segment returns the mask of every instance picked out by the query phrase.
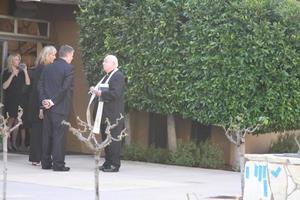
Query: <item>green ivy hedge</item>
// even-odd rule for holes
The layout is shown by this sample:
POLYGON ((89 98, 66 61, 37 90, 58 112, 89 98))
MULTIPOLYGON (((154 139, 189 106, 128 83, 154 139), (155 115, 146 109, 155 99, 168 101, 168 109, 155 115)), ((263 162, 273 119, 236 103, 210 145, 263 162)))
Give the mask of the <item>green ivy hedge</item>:
POLYGON ((244 116, 244 126, 251 126, 256 124, 260 116, 268 117, 270 122, 264 131, 299 128, 300 120, 300 11, 299 1, 291 0, 231 0, 227 1, 213 0, 145 0, 141 1, 131 0, 81 0, 77 20, 80 26, 80 41, 82 53, 90 83, 94 84, 98 80, 101 69, 101 59, 108 53, 116 54, 128 79, 128 84, 126 92, 127 102, 130 108, 165 114, 176 114, 193 119, 205 124, 228 124, 231 118, 241 114, 244 116))
POLYGON ((122 158, 128 160, 140 161, 158 163, 180 165, 185 166, 196 167, 200 167, 218 169, 225 169, 224 155, 223 151, 219 147, 208 140, 197 144, 193 142, 187 143, 180 143, 176 151, 171 153, 169 150, 158 148, 151 146, 147 148, 135 144, 123 146, 123 153, 122 158))
POLYGON ((294 134, 280 134, 278 138, 274 141, 272 142, 270 146, 269 153, 297 153, 298 151, 298 147, 296 143, 294 138, 294 134))

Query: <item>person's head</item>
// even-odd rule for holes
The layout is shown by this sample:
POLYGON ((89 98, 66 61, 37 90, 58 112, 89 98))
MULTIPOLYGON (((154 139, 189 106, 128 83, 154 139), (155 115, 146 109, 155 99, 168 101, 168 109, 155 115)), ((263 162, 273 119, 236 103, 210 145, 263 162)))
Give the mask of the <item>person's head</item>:
POLYGON ((54 46, 45 46, 41 51, 38 56, 35 63, 36 65, 41 64, 46 65, 52 63, 53 63, 53 62, 56 57, 57 50, 56 49, 54 46))
POLYGON ((20 54, 16 53, 13 53, 9 55, 7 59, 7 65, 9 70, 11 71, 14 69, 12 68, 17 68, 19 66, 21 59, 21 58, 20 54))
POLYGON ((110 73, 112 71, 116 68, 118 67, 118 60, 116 56, 112 55, 108 55, 104 58, 103 63, 103 69, 106 73, 110 73))
POLYGON ((70 64, 72 62, 74 53, 74 49, 71 46, 67 45, 62 45, 59 50, 59 57, 63 59, 68 63, 70 64))

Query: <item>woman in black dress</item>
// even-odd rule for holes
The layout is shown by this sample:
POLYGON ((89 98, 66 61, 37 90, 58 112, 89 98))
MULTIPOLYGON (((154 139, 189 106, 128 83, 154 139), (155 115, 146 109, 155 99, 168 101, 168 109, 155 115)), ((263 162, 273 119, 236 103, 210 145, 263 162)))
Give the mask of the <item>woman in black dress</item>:
MULTIPOLYGON (((9 116, 8 123, 8 127, 13 127, 17 122, 18 107, 21 106, 22 108, 22 103, 23 92, 25 85, 30 85, 30 78, 29 78, 26 65, 20 65, 21 58, 20 54, 14 53, 7 58, 8 69, 5 70, 3 74, 3 84, 2 86, 4 90, 4 115, 9 116)), ((18 132, 18 130, 16 130, 11 133, 11 137, 8 140, 8 150, 15 150, 17 149, 16 145, 16 141, 18 132)), ((25 132, 21 133, 25 136, 25 132)), ((25 137, 21 139, 25 139, 25 137)), ((21 130, 24 131, 26 130, 21 130)))
POLYGON ((42 146, 42 130, 43 108, 39 100, 39 94, 37 89, 37 85, 39 81, 42 72, 45 65, 52 63, 56 57, 57 51, 54 46, 45 46, 41 51, 38 56, 35 62, 35 67, 31 79, 32 83, 31 86, 31 90, 29 98, 29 106, 28 110, 30 110, 29 119, 31 124, 30 139, 30 146, 29 161, 32 162, 32 165, 40 165, 42 146))

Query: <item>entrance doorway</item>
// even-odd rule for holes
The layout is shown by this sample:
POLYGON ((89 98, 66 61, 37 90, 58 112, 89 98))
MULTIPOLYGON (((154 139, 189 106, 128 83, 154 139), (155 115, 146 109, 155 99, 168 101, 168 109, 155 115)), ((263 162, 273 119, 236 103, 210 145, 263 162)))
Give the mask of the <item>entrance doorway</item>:
MULTIPOLYGON (((1 100, 2 105, 5 101, 5 93, 2 88, 3 76, 4 72, 7 68, 7 58, 10 54, 15 53, 20 54, 21 58, 21 62, 26 64, 28 69, 29 77, 31 77, 33 71, 34 63, 38 53, 42 49, 43 45, 49 44, 49 33, 50 23, 46 21, 42 20, 33 19, 19 18, 8 16, 0 15, 0 50, 1 76, 0 80, 1 86, 0 92, 1 100)), ((17 150, 18 146, 23 148, 18 149, 21 151, 26 150, 29 145, 29 139, 30 135, 28 118, 29 108, 28 101, 30 89, 30 86, 25 86, 25 83, 23 88, 19 88, 22 92, 22 102, 23 114, 22 118, 23 124, 19 128, 18 132, 15 137, 11 137, 13 144, 15 148, 10 148, 17 150)), ((7 117, 6 113, 2 113, 2 109, 1 112, 5 117, 7 117)))
MULTIPOLYGON (((21 55, 22 61, 27 65, 29 70, 34 65, 34 61, 39 51, 43 46, 43 44, 49 44, 50 30, 50 22, 44 20, 23 18, 19 18, 10 16, 0 15, 0 52, 1 74, 1 85, 2 87, 2 82, 3 72, 6 67, 6 60, 7 56, 11 53, 18 53, 21 55)), ((3 102, 3 91, 1 87, 0 92, 1 98, 1 102, 3 102)))

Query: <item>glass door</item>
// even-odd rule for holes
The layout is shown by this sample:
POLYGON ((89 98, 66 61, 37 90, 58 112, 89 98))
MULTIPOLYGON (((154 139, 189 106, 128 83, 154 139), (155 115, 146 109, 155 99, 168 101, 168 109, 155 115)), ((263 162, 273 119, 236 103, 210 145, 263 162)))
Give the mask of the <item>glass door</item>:
POLYGON ((8 52, 8 45, 7 41, 1 40, 0 41, 0 61, 1 67, 0 65, 1 74, 0 81, 1 85, 0 94, 0 101, 2 104, 3 100, 3 95, 2 82, 3 74, 5 67, 6 63, 6 59, 8 52))

